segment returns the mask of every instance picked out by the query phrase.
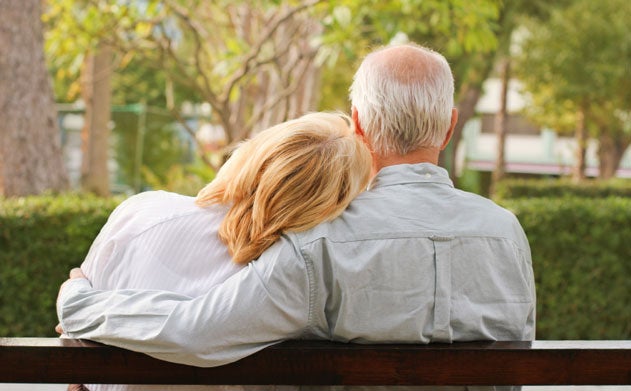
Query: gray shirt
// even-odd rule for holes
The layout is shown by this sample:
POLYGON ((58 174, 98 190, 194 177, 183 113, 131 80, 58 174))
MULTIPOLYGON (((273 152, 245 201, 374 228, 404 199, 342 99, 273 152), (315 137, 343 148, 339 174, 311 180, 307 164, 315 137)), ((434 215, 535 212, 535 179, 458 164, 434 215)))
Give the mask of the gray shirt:
POLYGON ((524 232, 513 214, 484 198, 455 189, 444 170, 431 164, 388 166, 379 172, 370 189, 356 198, 341 216, 306 232, 286 234, 258 259, 203 295, 194 297, 163 291, 133 290, 98 291, 85 279, 72 280, 62 288, 57 305, 60 323, 68 336, 88 339, 147 353, 160 359, 197 366, 214 366, 232 362, 282 340, 304 338, 363 343, 379 342, 418 343, 481 340, 533 340, 535 330, 535 288, 529 247, 524 232))

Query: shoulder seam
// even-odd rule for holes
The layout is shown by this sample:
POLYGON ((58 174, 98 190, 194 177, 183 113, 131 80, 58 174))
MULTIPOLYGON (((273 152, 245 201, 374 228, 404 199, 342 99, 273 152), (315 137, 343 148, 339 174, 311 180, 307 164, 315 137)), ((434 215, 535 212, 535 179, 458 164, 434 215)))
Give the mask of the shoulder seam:
POLYGON ((302 260, 304 263, 307 277, 308 291, 309 298, 308 299, 307 322, 303 331, 300 336, 300 338, 304 338, 308 337, 312 334, 316 334, 314 322, 315 301, 317 296, 317 290, 315 280, 315 272, 313 262, 314 261, 303 252, 297 236, 291 233, 287 233, 287 234, 297 254, 302 260))

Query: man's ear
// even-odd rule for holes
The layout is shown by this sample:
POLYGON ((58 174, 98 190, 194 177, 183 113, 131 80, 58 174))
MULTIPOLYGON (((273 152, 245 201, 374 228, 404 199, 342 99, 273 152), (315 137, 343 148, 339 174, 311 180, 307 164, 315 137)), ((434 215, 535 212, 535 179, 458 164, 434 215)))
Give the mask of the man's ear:
POLYGON ((364 138, 364 132, 359 121, 357 109, 353 106, 352 109, 352 120, 355 127, 355 133, 361 137, 364 138))
POLYGON ((444 150, 447 146, 450 140, 453 135, 454 130, 457 123, 458 117, 458 112, 456 108, 452 108, 452 113, 450 127, 441 146, 440 151, 444 150))

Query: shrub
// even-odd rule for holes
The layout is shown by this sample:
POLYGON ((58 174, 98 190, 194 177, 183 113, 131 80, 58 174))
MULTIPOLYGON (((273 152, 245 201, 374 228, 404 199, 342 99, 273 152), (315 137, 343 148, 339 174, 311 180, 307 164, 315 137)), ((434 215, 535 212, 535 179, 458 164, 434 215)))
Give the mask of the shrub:
MULTIPOLYGON (((631 232, 631 199, 619 197, 596 199, 577 197, 549 198, 503 200, 502 204, 517 214, 530 241, 537 288, 537 339, 631 339, 631 232)), ((67 277, 68 271, 81 263, 98 232, 110 213, 122 199, 106 199, 82 195, 66 195, 57 197, 47 196, 0 200, 0 309, 0 336, 55 336, 53 328, 56 323, 55 300, 59 286, 67 277)))
POLYGON ((596 199, 573 197, 506 200, 503 204, 517 215, 529 239, 537 288, 537 339, 631 339, 631 242, 631 199, 619 197, 596 199))
POLYGON ((494 198, 499 199, 507 199, 527 197, 554 197, 577 196, 589 198, 598 198, 614 196, 631 197, 631 180, 625 179, 614 179, 605 181, 599 180, 590 180, 578 183, 573 182, 568 179, 551 179, 547 180, 535 179, 507 179, 498 183, 495 189, 494 198))
POLYGON ((67 277, 68 271, 73 267, 80 265, 94 239, 110 213, 122 198, 103 199, 94 196, 93 195, 38 196, 0 200, 0 268, 0 336, 55 336, 53 327, 57 324, 55 302, 59 286, 67 277))

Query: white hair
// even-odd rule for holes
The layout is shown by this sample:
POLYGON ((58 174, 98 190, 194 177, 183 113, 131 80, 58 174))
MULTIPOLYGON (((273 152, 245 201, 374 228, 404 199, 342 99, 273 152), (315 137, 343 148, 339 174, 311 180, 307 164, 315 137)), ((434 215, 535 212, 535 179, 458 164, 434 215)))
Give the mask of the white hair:
POLYGON ((441 146, 450 127, 453 104, 454 82, 450 67, 445 58, 437 52, 412 44, 405 44, 386 47, 370 54, 365 58, 355 75, 350 91, 351 102, 357 111, 359 122, 374 152, 386 156, 394 153, 404 155, 422 147, 437 147, 441 146))

